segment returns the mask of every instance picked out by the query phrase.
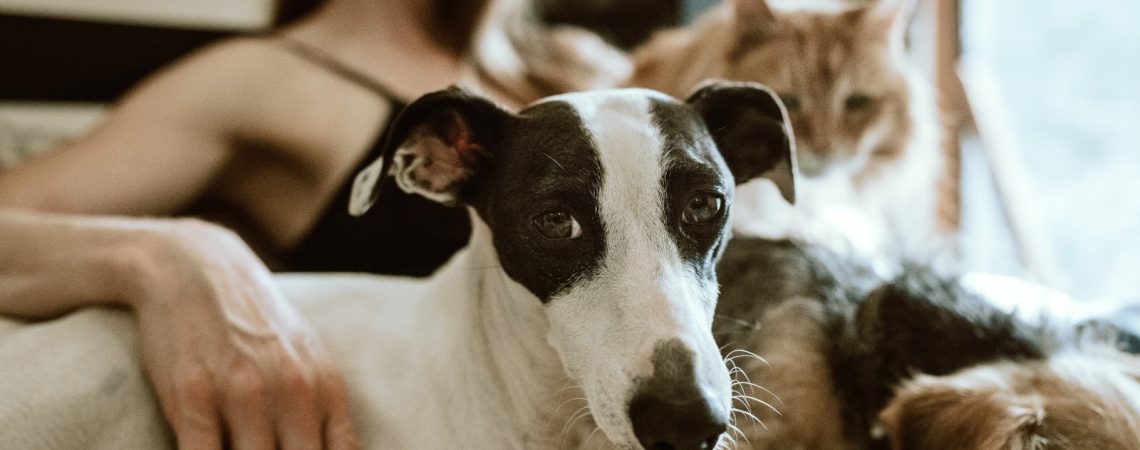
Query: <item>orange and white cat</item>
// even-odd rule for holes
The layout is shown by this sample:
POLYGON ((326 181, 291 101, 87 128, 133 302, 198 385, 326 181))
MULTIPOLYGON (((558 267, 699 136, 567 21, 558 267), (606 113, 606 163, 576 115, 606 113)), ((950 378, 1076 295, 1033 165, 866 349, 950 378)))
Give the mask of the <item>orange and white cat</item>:
POLYGON ((908 0, 881 0, 868 2, 826 1, 725 0, 688 27, 660 32, 634 52, 634 73, 629 83, 681 96, 705 79, 716 78, 760 82, 774 89, 783 99, 796 136, 799 168, 806 175, 797 209, 770 200, 764 186, 754 186, 752 194, 738 195, 738 203, 752 201, 740 211, 736 225, 741 232, 769 237, 799 237, 873 254, 889 251, 926 250, 931 238, 936 236, 937 187, 943 170, 938 144, 936 110, 930 90, 907 60, 904 38, 908 0), (774 223, 773 217, 787 218, 774 223))

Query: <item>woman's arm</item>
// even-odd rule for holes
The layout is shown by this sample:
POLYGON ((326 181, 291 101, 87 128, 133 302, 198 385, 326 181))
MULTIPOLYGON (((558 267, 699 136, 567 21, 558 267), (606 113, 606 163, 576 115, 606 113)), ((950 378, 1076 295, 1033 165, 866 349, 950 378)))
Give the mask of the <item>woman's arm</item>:
POLYGON ((274 73, 254 41, 236 40, 207 49, 158 73, 124 98, 95 132, 0 174, 0 314, 36 319, 52 317, 89 305, 117 305, 132 309, 138 321, 142 361, 181 448, 355 448, 343 382, 315 334, 284 298, 264 265, 238 236, 220 227, 193 220, 162 220, 60 215, 41 212, 130 215, 163 215, 183 210, 214 183, 245 137, 264 132, 263 81, 274 73))
POLYGON ((0 209, 0 313, 34 319, 56 316, 79 307, 96 304, 123 305, 133 310, 138 320, 142 358, 164 412, 173 427, 180 448, 208 449, 235 448, 356 448, 343 381, 313 331, 283 297, 266 268, 233 232, 197 220, 155 220, 77 217, 0 209))
POLYGON ((136 280, 131 273, 140 250, 140 236, 151 232, 147 226, 125 220, 86 218, 67 220, 25 212, 0 209, 0 280, 0 314, 31 318, 44 318, 57 316, 79 307, 99 304, 126 305, 132 297, 130 293, 136 280))

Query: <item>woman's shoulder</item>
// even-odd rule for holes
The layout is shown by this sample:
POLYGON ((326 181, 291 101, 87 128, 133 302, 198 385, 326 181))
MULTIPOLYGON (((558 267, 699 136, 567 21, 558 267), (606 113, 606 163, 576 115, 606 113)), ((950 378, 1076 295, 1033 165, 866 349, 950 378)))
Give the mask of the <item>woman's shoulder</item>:
POLYGON ((247 136, 277 135, 287 130, 327 121, 343 113, 345 107, 366 111, 378 108, 376 99, 371 96, 361 96, 359 87, 332 74, 326 69, 296 54, 278 36, 235 36, 207 45, 157 72, 124 100, 130 104, 133 97, 147 98, 146 103, 162 107, 174 115, 182 110, 187 116, 180 123, 195 123, 219 126, 231 132, 247 136))
POLYGON ((234 37, 209 44, 159 69, 119 100, 119 109, 153 109, 161 116, 180 116, 184 118, 215 119, 227 121, 238 118, 261 96, 273 89, 283 76, 288 76, 290 62, 285 55, 278 55, 264 38, 246 37, 234 37))
POLYGON ((151 81, 159 83, 170 81, 184 84, 183 88, 198 88, 208 92, 215 92, 229 97, 271 88, 274 81, 287 77, 301 69, 295 58, 279 49, 272 38, 256 36, 243 36, 223 39, 205 46, 156 72, 151 81), (218 90, 219 85, 226 87, 218 90))
POLYGON ((254 95, 268 93, 273 98, 292 97, 296 100, 315 100, 320 102, 334 104, 343 102, 348 97, 359 97, 364 92, 368 101, 375 102, 375 98, 385 99, 390 97, 383 84, 353 69, 348 65, 317 49, 282 35, 232 37, 203 48, 185 62, 188 72, 196 72, 205 80, 212 82, 220 78, 235 91, 226 93, 240 96, 245 93, 254 95))

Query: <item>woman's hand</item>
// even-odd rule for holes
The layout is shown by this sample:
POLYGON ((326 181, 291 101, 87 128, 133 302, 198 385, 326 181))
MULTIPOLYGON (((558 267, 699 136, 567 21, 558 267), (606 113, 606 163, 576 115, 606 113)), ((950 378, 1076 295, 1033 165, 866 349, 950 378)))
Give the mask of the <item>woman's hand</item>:
POLYGON ((143 360, 164 412, 175 432, 179 449, 356 449, 344 383, 316 334, 283 297, 265 266, 233 232, 194 219, 164 223, 157 233, 151 233, 131 264, 135 280, 128 300, 138 317, 143 360))

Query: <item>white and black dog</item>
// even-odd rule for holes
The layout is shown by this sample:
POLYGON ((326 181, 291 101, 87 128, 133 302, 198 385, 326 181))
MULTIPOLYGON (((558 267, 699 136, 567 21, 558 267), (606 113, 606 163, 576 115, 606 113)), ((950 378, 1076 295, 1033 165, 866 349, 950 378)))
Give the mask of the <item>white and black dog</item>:
MULTIPOLYGON (((636 449, 710 449, 725 441, 733 404, 732 383, 711 331, 718 290, 715 266, 728 240, 734 185, 756 177, 769 177, 788 201, 794 200, 794 150, 783 107, 771 92, 756 84, 709 84, 682 102, 649 90, 600 91, 551 97, 514 114, 456 87, 427 95, 409 105, 394 122, 384 156, 358 175, 349 209, 363 214, 383 192, 377 189, 384 177, 393 176, 401 189, 439 202, 467 207, 474 225, 469 245, 426 282, 374 277, 293 278, 281 280, 287 293, 318 329, 349 381, 358 432, 368 448, 548 449, 590 446, 636 449)), ((51 340, 61 348, 131 345, 131 328, 101 312, 87 320, 83 335, 51 340)), ((118 409, 159 421, 131 351, 109 352, 103 347, 100 353, 119 355, 132 383, 116 382, 111 392, 138 391, 118 409)), ((104 393, 108 384, 95 379, 90 389, 104 393)))

